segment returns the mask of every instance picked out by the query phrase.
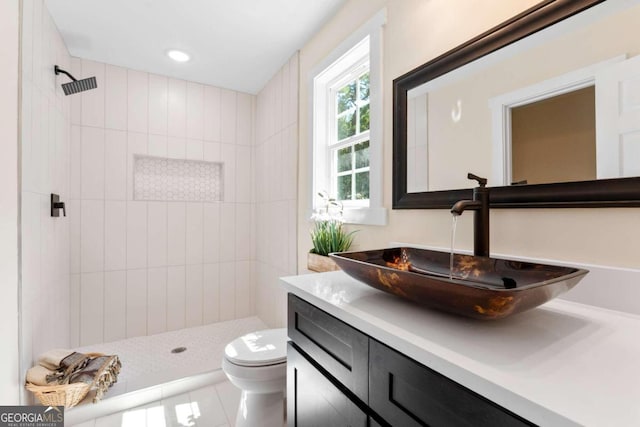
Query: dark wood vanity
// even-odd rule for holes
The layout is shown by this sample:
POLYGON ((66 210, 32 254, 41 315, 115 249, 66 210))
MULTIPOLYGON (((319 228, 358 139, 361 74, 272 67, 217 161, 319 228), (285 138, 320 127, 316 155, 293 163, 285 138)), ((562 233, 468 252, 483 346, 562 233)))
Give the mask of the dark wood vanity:
POLYGON ((291 340, 288 345, 287 400, 287 426, 524 426, 535 425, 363 333, 294 295, 288 294, 288 335, 291 340))

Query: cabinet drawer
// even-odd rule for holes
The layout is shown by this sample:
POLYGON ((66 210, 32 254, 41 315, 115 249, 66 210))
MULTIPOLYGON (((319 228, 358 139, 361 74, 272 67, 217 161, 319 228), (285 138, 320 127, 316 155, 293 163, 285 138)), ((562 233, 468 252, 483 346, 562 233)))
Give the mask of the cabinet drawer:
POLYGON ((345 323, 289 293, 288 298, 288 334, 291 340, 306 354, 365 403, 368 403, 368 337, 345 323))
POLYGON ((338 386, 328 379, 319 371, 298 351, 294 345, 290 342, 287 349, 287 426, 292 427, 325 427, 342 426, 367 427, 367 416, 338 386))
POLYGON ((449 427, 460 426, 476 427, 485 426, 529 426, 533 425, 472 391, 378 342, 370 339, 370 407, 392 426, 445 426, 449 427))

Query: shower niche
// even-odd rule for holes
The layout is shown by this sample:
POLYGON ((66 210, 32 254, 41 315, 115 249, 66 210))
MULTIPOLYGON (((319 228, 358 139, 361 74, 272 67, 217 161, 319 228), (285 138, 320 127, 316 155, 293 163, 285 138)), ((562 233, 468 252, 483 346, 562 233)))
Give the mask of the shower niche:
POLYGON ((224 163, 193 160, 177 159, 149 156, 135 155, 133 172, 134 200, 149 201, 215 202, 223 201, 224 177, 224 163))

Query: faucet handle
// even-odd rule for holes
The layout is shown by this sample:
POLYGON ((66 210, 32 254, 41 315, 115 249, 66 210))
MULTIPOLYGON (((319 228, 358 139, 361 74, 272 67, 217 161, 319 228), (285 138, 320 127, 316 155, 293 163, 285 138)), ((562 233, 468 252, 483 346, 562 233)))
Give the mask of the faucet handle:
POLYGON ((478 176, 471 173, 468 173, 467 178, 471 180, 476 180, 478 183, 480 187, 485 187, 487 183, 487 178, 483 178, 478 176))

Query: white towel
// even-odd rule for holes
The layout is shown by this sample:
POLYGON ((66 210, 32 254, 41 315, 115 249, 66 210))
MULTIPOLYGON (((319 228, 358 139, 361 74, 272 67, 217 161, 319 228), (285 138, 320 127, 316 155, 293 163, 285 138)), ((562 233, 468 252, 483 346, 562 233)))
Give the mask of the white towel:
POLYGON ((48 369, 40 365, 36 365, 28 370, 26 376, 26 381, 32 384, 43 386, 49 385, 53 383, 47 382, 47 377, 55 375, 55 372, 48 369))
POLYGON ((48 369, 52 370, 56 370, 60 368, 62 360, 73 353, 73 350, 63 349, 54 349, 46 352, 38 357, 37 362, 40 365, 48 369))

